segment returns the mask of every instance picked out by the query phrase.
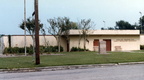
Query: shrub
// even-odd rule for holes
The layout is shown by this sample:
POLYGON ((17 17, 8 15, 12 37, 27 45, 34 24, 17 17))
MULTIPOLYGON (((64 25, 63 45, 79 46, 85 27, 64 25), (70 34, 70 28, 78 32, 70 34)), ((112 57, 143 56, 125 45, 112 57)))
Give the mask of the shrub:
MULTIPOLYGON (((25 52, 25 48, 19 48, 19 53, 24 53, 25 52)), ((28 50, 28 47, 27 48, 28 50)))
POLYGON ((33 47, 27 47, 27 53, 31 55, 33 54, 33 47))
MULTIPOLYGON (((4 49, 4 53, 2 54, 8 54, 6 53, 10 54, 14 54, 25 53, 25 48, 14 47, 12 48, 6 48, 4 49)), ((27 53, 29 54, 33 54, 33 52, 32 48, 28 47, 27 48, 27 53)))
POLYGON ((8 48, 5 48, 3 54, 6 54, 8 52, 8 48))
POLYGON ((143 50, 144 50, 144 45, 140 45, 140 49, 143 50))
MULTIPOLYGON (((72 46, 71 51, 84 51, 86 49, 81 48, 73 47, 72 46)), ((89 51, 87 48, 86 51, 89 51)))
MULTIPOLYGON (((45 52, 58 52, 58 46, 49 46, 45 48, 45 52)), ((61 45, 60 47, 60 51, 62 52, 63 51, 63 47, 61 45)))
MULTIPOLYGON (((11 48, 13 47, 9 48, 5 48, 4 50, 4 53, 2 54, 6 54, 6 53, 10 54, 14 54, 25 53, 25 49, 23 46, 22 48, 16 47, 11 48)), ((58 52, 58 46, 50 46, 46 47, 44 46, 40 46, 40 53, 47 53, 54 52, 58 52)), ((28 54, 31 54, 29 55, 33 54, 33 46, 28 47, 26 49, 28 54)), ((62 52, 63 51, 63 47, 61 47, 60 51, 62 52)))
POLYGON ((40 52, 41 54, 45 52, 45 47, 44 46, 40 46, 40 52))
POLYGON ((78 48, 77 47, 73 47, 72 46, 71 51, 78 51, 78 48))
POLYGON ((15 48, 11 48, 13 54, 14 53, 19 53, 19 48, 17 47, 13 47, 15 48))
MULTIPOLYGON (((58 46, 53 46, 53 52, 58 52, 58 46)), ((63 50, 63 47, 61 45, 60 47, 60 52, 64 51, 63 50)))

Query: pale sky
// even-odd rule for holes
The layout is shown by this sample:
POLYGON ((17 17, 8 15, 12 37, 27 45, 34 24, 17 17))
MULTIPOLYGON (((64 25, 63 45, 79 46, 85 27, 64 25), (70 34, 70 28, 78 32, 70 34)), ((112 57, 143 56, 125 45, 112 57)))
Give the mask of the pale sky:
MULTIPOLYGON (((105 27, 114 27, 116 21, 123 20, 127 21, 132 24, 138 23, 138 21, 141 16, 139 12, 142 12, 144 15, 144 0, 39 0, 39 18, 42 23, 43 23, 45 27, 48 27, 47 19, 53 18, 56 17, 69 17, 71 21, 77 22, 81 20, 82 19, 91 19, 96 25, 94 29, 101 29, 101 27, 104 27, 104 22, 102 21, 105 21, 105 27)), ((20 23, 21 23, 24 18, 24 0, 0 0, 0 34, 6 34, 6 35, 10 34, 14 34, 18 35, 20 34, 24 34, 24 31, 19 28, 20 23)), ((27 18, 31 17, 32 14, 34 10, 34 0, 26 0, 27 4, 26 3, 27 7, 27 18)))

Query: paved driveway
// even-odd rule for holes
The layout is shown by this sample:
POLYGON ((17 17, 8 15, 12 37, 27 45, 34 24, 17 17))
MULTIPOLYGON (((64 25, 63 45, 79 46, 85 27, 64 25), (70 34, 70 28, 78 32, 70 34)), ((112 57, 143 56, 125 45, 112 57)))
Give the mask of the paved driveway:
POLYGON ((97 68, 83 69, 67 70, 51 71, 36 72, 20 73, 0 73, 0 80, 144 80, 144 64, 137 64, 133 65, 125 65, 111 66, 95 67, 97 68))

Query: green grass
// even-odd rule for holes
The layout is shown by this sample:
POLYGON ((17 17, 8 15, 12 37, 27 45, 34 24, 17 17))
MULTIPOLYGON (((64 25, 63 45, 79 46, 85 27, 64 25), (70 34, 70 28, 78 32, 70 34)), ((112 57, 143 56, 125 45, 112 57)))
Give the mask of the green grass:
POLYGON ((30 56, 26 57, 14 57, 4 58, 0 58, 0 69, 5 69, 22 68, 31 68, 38 67, 55 66, 72 65, 79 65, 96 64, 101 64, 114 63, 131 62, 137 62, 144 61, 144 53, 141 52, 144 52, 144 51, 139 51, 142 53, 137 53, 137 51, 133 51, 135 52, 108 52, 112 54, 96 54, 96 52, 69 52, 71 53, 64 52, 59 54, 64 54, 62 55, 48 55, 42 56, 40 57, 41 61, 41 64, 39 65, 35 65, 33 61, 34 59, 35 58, 30 56))

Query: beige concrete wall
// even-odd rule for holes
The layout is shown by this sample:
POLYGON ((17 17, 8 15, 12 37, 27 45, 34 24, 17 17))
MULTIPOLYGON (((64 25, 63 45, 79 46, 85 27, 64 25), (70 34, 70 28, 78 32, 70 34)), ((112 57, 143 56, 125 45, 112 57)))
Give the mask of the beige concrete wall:
MULTIPOLYGON (((100 35, 102 36, 90 36, 88 37, 89 43, 87 41, 86 46, 86 48, 92 51, 94 50, 93 42, 95 38, 96 39, 102 40, 105 39, 111 39, 111 49, 112 51, 116 51, 116 48, 114 47, 119 46, 122 48, 120 49, 124 51, 127 50, 139 50, 140 48, 139 44, 140 46, 140 40, 139 36, 123 36, 125 35, 119 36, 121 35, 117 36, 108 36, 104 35, 106 36, 102 35, 104 36, 100 35)), ((76 36, 71 36, 70 43, 70 49, 73 47, 78 47, 79 40, 79 36, 74 35, 76 36)), ((80 47, 83 48, 83 40, 81 40, 81 42, 80 47)))
MULTIPOLYGON (((11 36, 11 47, 24 47, 24 36, 20 36, 22 35, 18 36, 11 36)), ((28 46, 33 45, 33 42, 31 36, 26 36, 26 45, 28 46)), ((3 39, 4 37, 4 41, 5 47, 9 47, 8 38, 8 36, 4 36, 3 39)))
POLYGON ((8 36, 4 36, 2 37, 3 39, 4 47, 8 47, 9 46, 8 41, 8 36))
MULTIPOLYGON (((20 35, 14 35, 16 36, 11 36, 11 46, 14 47, 24 47, 24 36, 20 35)), ((57 44, 57 42, 54 36, 47 36, 43 37, 45 36, 41 36, 39 37, 40 43, 40 45, 46 45, 47 43, 51 46, 56 46, 57 44)), ((33 45, 33 41, 31 36, 26 36, 26 46, 28 46, 33 45)), ((3 37, 4 41, 4 45, 5 47, 9 47, 8 38, 8 36, 5 36, 3 37)), ((61 39, 61 45, 64 49, 65 52, 66 50, 66 43, 64 39, 61 39)))
POLYGON ((140 45, 144 45, 144 34, 141 34, 140 37, 140 45))
POLYGON ((112 38, 112 51, 115 51, 117 46, 120 46, 122 51, 129 50, 140 50, 140 40, 139 36, 114 36, 114 38, 112 38))
MULTIPOLYGON (((71 36, 70 39, 70 51, 72 47, 77 47, 84 48, 84 39, 82 39, 80 40, 80 44, 79 46, 79 41, 80 37, 78 36, 71 36)), ((91 40, 88 44, 88 42, 86 42, 86 49, 94 50, 92 49, 90 48, 94 46, 91 45, 94 45, 90 42, 92 42, 91 40)))

